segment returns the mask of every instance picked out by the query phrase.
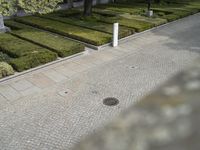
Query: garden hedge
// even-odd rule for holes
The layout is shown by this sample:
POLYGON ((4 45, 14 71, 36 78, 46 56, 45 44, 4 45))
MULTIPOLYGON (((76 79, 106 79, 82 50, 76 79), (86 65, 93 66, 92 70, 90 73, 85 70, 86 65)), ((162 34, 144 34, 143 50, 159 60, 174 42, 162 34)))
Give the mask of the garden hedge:
POLYGON ((20 37, 37 44, 46 48, 57 53, 59 55, 57 56, 64 57, 69 56, 73 54, 75 54, 79 52, 84 51, 85 48, 84 45, 74 41, 66 39, 60 36, 54 35, 47 32, 42 31, 20 23, 10 20, 11 21, 6 21, 5 24, 10 27, 11 27, 12 31, 12 33, 20 37))
POLYGON ((0 39, 0 51, 1 51, 15 58, 15 57, 19 57, 34 53, 38 53, 42 51, 48 52, 50 50, 47 50, 47 49, 34 44, 24 40, 18 38, 10 34, 1 34, 0 39))
POLYGON ((149 22, 146 22, 134 19, 129 19, 122 17, 110 17, 102 19, 101 20, 102 22, 111 23, 119 22, 119 25, 120 23, 123 27, 124 26, 135 29, 136 32, 140 32, 151 28, 154 27, 154 24, 149 22))
POLYGON ((29 42, 18 38, 10 34, 6 34, 1 34, 0 39, 0 51, 4 53, 5 53, 11 57, 7 62, 11 64, 15 70, 20 71, 21 71, 32 68, 50 61, 56 60, 57 56, 57 54, 48 50, 49 49, 44 48, 29 42))
MULTIPOLYGON (((92 16, 93 17, 62 17, 62 15, 57 13, 55 14, 50 14, 40 16, 42 17, 57 21, 69 24, 86 28, 102 32, 110 34, 114 33, 113 32, 113 25, 107 23, 99 22, 92 16)), ((120 38, 122 38, 130 35, 134 33, 134 29, 131 29, 126 27, 120 26, 119 34, 120 38)))
POLYGON ((0 62, 0 79, 7 76, 12 75, 14 74, 14 70, 13 69, 8 63, 4 62, 0 62))
POLYGON ((112 39, 112 35, 105 33, 93 30, 88 29, 81 27, 75 26, 68 24, 55 21, 48 19, 32 16, 26 16, 28 17, 24 17, 16 18, 15 21, 34 26, 35 27, 46 30, 56 33, 76 39, 93 45, 98 46, 105 44, 111 41, 112 39))
POLYGON ((16 58, 11 60, 10 63, 16 71, 21 72, 21 71, 28 70, 28 69, 33 68, 46 63, 53 61, 57 59, 57 55, 56 53, 48 52, 42 52, 38 53, 33 53, 22 57, 16 58))
POLYGON ((11 59, 11 57, 4 53, 0 51, 0 62, 4 61, 7 62, 11 59))

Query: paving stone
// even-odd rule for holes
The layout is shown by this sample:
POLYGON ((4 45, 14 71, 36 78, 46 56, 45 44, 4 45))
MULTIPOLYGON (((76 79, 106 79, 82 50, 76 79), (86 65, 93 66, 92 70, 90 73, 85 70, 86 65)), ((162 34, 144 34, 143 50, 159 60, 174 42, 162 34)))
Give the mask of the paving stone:
MULTIPOLYGON (((62 66, 55 67, 54 70, 55 70, 63 75, 68 76, 66 77, 71 77, 76 74, 78 73, 72 70, 70 69, 72 68, 66 65, 60 65, 62 66)), ((77 66, 78 66, 78 65, 77 64, 77 66)), ((74 68, 74 70, 75 70, 75 69, 74 68)))
POLYGON ((29 81, 36 86, 40 88, 45 88, 50 86, 54 84, 55 82, 49 78, 45 75, 41 73, 39 73, 32 75, 32 76, 27 78, 28 82, 29 81))
POLYGON ((73 61, 67 62, 63 64, 66 68, 67 69, 77 72, 82 72, 88 69, 89 69, 89 67, 85 65, 79 64, 75 62, 74 63, 74 59, 71 60, 73 61))
POLYGON ((23 91, 33 86, 30 82, 24 79, 18 81, 16 81, 10 84, 10 86, 17 90, 18 91, 23 91))
POLYGON ((56 82, 60 82, 66 80, 67 78, 67 77, 59 73, 52 69, 48 70, 42 73, 52 80, 56 82))
POLYGON ((11 101, 15 100, 21 97, 20 93, 16 91, 16 90, 8 85, 1 85, 0 88, 0 94, 6 98, 7 99, 11 101))
POLYGON ((83 66, 89 68, 95 67, 96 65, 92 63, 88 60, 87 59, 88 55, 87 57, 83 57, 78 59, 75 59, 72 61, 83 66))
POLYGON ((29 88, 20 92, 23 96, 27 96, 31 95, 36 94, 41 91, 41 89, 35 86, 33 86, 29 88))

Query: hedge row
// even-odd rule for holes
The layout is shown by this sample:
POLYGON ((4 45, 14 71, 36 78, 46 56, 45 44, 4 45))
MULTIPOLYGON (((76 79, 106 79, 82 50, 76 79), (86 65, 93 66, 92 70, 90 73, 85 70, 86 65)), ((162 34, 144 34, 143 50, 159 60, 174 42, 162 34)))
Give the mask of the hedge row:
MULTIPOLYGON (((102 32, 110 34, 112 34, 113 30, 113 25, 107 23, 99 22, 93 17, 86 17, 82 18, 78 17, 63 17, 62 14, 55 13, 57 14, 49 14, 41 16, 42 17, 50 19, 69 24, 86 28, 102 32)), ((134 30, 126 27, 120 26, 119 34, 120 38, 122 38, 130 35, 134 33, 134 30)))
POLYGON ((13 68, 19 72, 30 69, 31 68, 33 68, 46 63, 53 61, 57 59, 57 57, 56 53, 53 53, 49 51, 50 52, 43 52, 45 51, 38 53, 34 53, 21 57, 13 59, 9 62, 13 67, 13 68))
POLYGON ((39 53, 43 51, 50 51, 44 48, 29 42, 18 38, 9 34, 1 34, 0 39, 0 50, 5 53, 9 55, 14 58, 23 56, 28 55, 34 53, 39 53))
POLYGON ((0 51, 0 62, 4 61, 7 62, 11 59, 10 56, 9 56, 6 54, 0 51))
POLYGON ((151 23, 155 26, 158 26, 164 24, 168 22, 167 20, 163 18, 153 17, 149 17, 138 15, 123 14, 121 16, 128 19, 132 19, 151 23))
POLYGON ((121 24, 123 26, 135 29, 136 32, 140 32, 151 28, 154 27, 154 24, 149 22, 142 21, 134 19, 129 19, 122 17, 109 17, 107 18, 101 19, 102 22, 111 23, 119 22, 119 24, 121 24))
POLYGON ((12 33, 20 37, 25 39, 42 46, 52 51, 57 53, 59 57, 65 57, 79 52, 84 51, 84 45, 74 41, 66 39, 62 37, 51 34, 50 33, 35 29, 30 26, 25 25, 11 20, 7 21, 6 20, 5 24, 10 27, 11 27, 12 31, 12 33))
POLYGON ((98 5, 96 8, 104 9, 118 12, 124 13, 128 13, 136 15, 139 14, 145 10, 147 8, 143 5, 140 5, 140 7, 135 6, 137 7, 133 6, 135 5, 131 6, 130 4, 130 6, 126 5, 116 4, 105 4, 103 5, 98 5))
POLYGON ((15 70, 20 71, 26 70, 40 65, 57 59, 57 54, 48 50, 49 49, 44 48, 29 42, 18 38, 10 34, 1 34, 0 39, 0 51, 7 54, 11 57, 8 62, 9 63, 12 65, 15 70))
POLYGON ((28 16, 26 17, 22 17, 14 19, 18 22, 20 22, 26 24, 42 29, 50 31, 56 33, 76 39, 93 45, 98 46, 105 44, 111 41, 112 37, 112 35, 105 33, 93 30, 88 29, 81 27, 74 26, 69 24, 59 22, 48 19, 32 16, 28 16))

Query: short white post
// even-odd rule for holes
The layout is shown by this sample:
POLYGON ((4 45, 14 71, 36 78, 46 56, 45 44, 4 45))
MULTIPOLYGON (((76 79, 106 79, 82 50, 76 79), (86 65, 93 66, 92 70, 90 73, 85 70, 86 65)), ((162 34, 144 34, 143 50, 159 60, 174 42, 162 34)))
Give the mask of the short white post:
POLYGON ((113 47, 119 46, 118 45, 118 38, 119 32, 118 34, 119 30, 119 23, 114 23, 113 26, 113 47))

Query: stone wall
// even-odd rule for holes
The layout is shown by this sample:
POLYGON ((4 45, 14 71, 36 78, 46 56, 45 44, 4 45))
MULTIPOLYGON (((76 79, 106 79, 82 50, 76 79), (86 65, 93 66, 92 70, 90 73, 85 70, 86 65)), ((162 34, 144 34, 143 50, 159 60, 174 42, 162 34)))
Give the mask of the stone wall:
POLYGON ((169 81, 164 85, 160 87, 153 93, 142 100, 138 104, 131 107, 125 112, 115 121, 107 126, 96 134, 92 135, 83 141, 74 148, 74 150, 198 150, 200 147, 200 128, 199 130, 200 124, 200 59, 190 66, 191 67, 181 72, 169 81))

